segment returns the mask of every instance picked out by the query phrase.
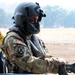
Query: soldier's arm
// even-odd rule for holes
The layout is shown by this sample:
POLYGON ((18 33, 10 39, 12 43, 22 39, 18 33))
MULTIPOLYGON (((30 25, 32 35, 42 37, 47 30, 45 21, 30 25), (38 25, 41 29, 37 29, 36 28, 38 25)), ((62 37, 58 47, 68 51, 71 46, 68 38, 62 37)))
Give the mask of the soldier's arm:
POLYGON ((8 41, 7 46, 6 53, 9 58, 10 60, 11 58, 11 61, 18 65, 18 66, 24 70, 27 70, 28 72, 39 73, 51 73, 49 72, 53 73, 57 73, 58 71, 59 62, 58 59, 50 58, 41 59, 33 56, 32 51, 28 48, 26 44, 25 44, 20 40, 18 40, 14 38, 10 38, 8 41))

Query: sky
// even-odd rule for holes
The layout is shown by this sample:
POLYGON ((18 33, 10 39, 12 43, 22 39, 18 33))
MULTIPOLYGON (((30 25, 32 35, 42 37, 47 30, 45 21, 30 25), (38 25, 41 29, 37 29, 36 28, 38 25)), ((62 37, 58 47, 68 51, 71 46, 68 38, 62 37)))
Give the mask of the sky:
POLYGON ((41 5, 39 6, 44 6, 48 5, 53 6, 60 6, 65 9, 68 10, 75 10, 75 0, 0 0, 0 7, 1 7, 5 9, 11 9, 10 6, 12 6, 15 8, 17 5, 23 2, 37 2, 41 5), (14 5, 15 6, 13 6, 13 5, 14 5))

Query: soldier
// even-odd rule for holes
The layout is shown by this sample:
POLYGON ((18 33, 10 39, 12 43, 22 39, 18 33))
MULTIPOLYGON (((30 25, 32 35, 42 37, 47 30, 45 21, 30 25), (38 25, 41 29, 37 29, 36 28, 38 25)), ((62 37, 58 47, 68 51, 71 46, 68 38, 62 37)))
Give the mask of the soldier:
POLYGON ((23 73, 28 74, 26 73, 30 74, 28 73, 33 74, 38 74, 53 73, 58 73, 58 69, 59 65, 65 64, 67 63, 63 60, 61 60, 57 58, 52 57, 48 55, 47 54, 45 50, 45 47, 43 43, 35 34, 39 33, 40 31, 40 24, 39 24, 42 19, 42 17, 45 17, 46 16, 43 11, 40 7, 38 3, 33 3, 29 2, 27 3, 23 3, 19 5, 16 9, 13 17, 14 23, 15 24, 10 30, 7 34, 3 41, 2 45, 3 51, 5 54, 8 60, 10 65, 11 65, 10 70, 10 72, 17 73, 23 73))
POLYGON ((0 73, 3 73, 3 66, 2 55, 1 44, 4 36, 2 34, 0 30, 0 73))

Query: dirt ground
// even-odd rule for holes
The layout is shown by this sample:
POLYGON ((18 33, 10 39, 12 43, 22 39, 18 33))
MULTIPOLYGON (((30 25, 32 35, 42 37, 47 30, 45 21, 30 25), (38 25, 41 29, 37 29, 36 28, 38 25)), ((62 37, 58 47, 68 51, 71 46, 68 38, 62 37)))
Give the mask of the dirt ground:
MULTIPOLYGON (((42 39, 45 43, 46 47, 48 50, 48 51, 50 54, 51 55, 55 57, 63 58, 69 62, 71 63, 75 62, 75 29, 73 28, 56 28, 52 29, 41 29, 41 31, 37 36, 41 38, 39 39, 42 39)), ((73 73, 69 73, 69 75, 75 75, 73 73)), ((59 75, 57 74, 48 74, 51 75, 59 75)), ((4 34, 5 36, 5 31, 4 34)))
MULTIPOLYGON (((55 57, 59 57, 60 59, 60 57, 65 59, 66 60, 71 63, 75 62, 75 44, 62 44, 58 43, 56 44, 46 43, 46 47, 47 47, 49 53, 55 57)), ((68 75, 75 75, 73 74, 69 73, 71 74, 68 75)), ((53 75, 53 74, 49 74, 52 75, 53 75)), ((55 75, 56 74, 54 74, 54 75, 55 75)), ((58 75, 58 74, 57 73, 57 75, 58 75)))
MULTIPOLYGON (((41 40, 42 38, 45 43, 46 47, 48 50, 48 51, 52 56, 60 58, 64 58, 67 62, 71 63, 75 62, 75 29, 65 29, 62 28, 58 29, 46 29, 48 30, 45 29, 44 28, 38 36, 41 37, 41 40)), ((70 75, 75 75, 75 74, 71 73, 67 74, 70 75)), ((51 75, 57 75, 55 74, 48 74, 51 75)))

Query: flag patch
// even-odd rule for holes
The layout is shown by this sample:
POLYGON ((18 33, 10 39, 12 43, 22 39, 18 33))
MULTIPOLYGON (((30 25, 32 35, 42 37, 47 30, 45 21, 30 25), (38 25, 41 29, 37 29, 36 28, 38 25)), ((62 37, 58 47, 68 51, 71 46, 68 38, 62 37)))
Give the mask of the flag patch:
POLYGON ((18 39, 16 43, 21 44, 25 46, 27 45, 23 42, 19 40, 18 39))

